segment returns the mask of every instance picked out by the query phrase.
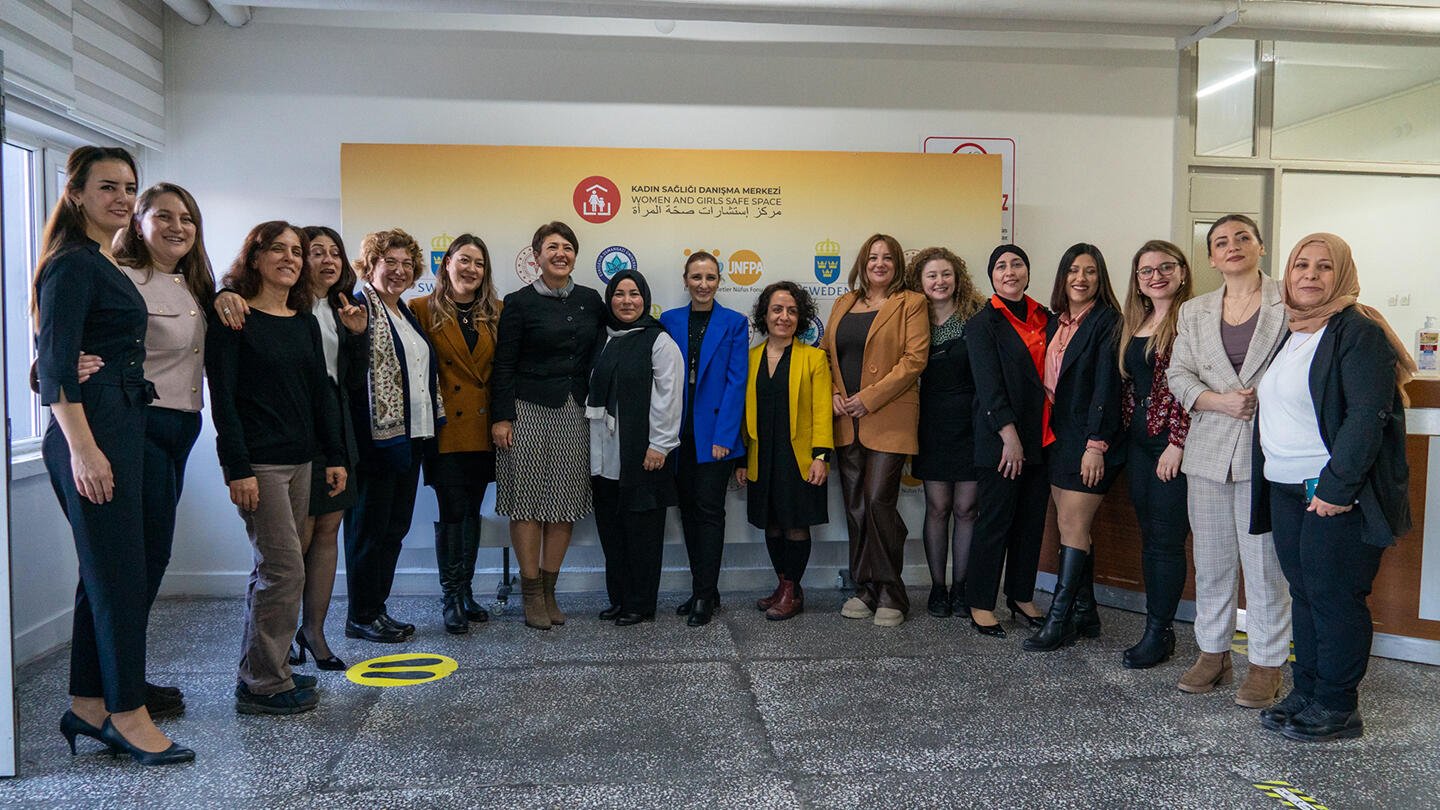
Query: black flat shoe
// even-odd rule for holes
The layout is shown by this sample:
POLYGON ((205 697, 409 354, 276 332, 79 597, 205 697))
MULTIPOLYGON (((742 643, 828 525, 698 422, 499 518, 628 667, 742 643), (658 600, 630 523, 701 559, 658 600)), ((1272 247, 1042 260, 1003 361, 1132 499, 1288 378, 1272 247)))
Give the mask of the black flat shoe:
POLYGON ((1363 723, 1359 711, 1346 711, 1330 710, 1317 702, 1313 702, 1292 718, 1282 727, 1281 732, 1286 738, 1307 742, 1318 742, 1342 739, 1357 738, 1363 735, 1363 723))
POLYGON ((112 748, 112 753, 128 753, 133 760, 144 766, 154 766, 192 762, 195 758, 195 752, 172 742, 168 748, 159 752, 145 751, 135 746, 124 738, 108 716, 100 730, 100 738, 112 748))
POLYGON ((406 637, 413 636, 415 632, 415 625, 408 623, 398 621, 382 610, 376 619, 386 626, 401 633, 406 637))
POLYGON ((367 624, 360 624, 352 620, 347 620, 345 628, 345 637, 381 643, 400 643, 406 641, 407 637, 401 632, 383 623, 378 618, 367 624))
POLYGON ((965 594, 965 585, 964 581, 952 583, 949 592, 949 602, 953 616, 970 616, 969 606, 965 594))
POLYGON ((623 612, 615 618, 615 626, 631 626, 646 622, 654 622, 654 614, 646 614, 630 612, 623 612))
POLYGON ((103 738, 101 729, 95 727, 75 714, 70 710, 66 710, 59 721, 60 731, 69 744, 72 756, 77 754, 76 741, 77 736, 86 736, 106 744, 112 752, 116 750, 113 745, 103 738))
POLYGON ((693 609, 690 611, 686 622, 687 626, 694 627, 704 626, 712 621, 714 610, 714 606, 708 599, 696 598, 693 604, 693 609))
POLYGON ((943 584, 932 585, 927 603, 927 612, 932 616, 938 618, 948 618, 953 614, 947 590, 943 584))
POLYGON ((599 613, 598 618, 603 621, 612 621, 619 617, 623 611, 621 607, 617 605, 612 605, 599 613))
POLYGON ((1278 703, 1259 711, 1259 719, 1262 726, 1270 730, 1281 731, 1288 721, 1299 714, 1310 705, 1312 699, 1294 690, 1278 703))
POLYGON ((184 695, 183 691, 179 688, 174 686, 158 685, 147 682, 146 687, 147 691, 161 694, 177 698, 183 699, 184 695))
POLYGON ((151 690, 147 685, 145 701, 145 707, 152 720, 156 721, 175 718, 184 714, 186 708, 183 699, 170 694, 151 690))
POLYGON ((978 634, 985 636, 997 638, 1007 638, 1007 633, 1000 624, 988 625, 981 625, 972 618, 970 621, 971 625, 978 634))
POLYGON ((1007 598, 1006 604, 1012 614, 1014 620, 1033 629, 1039 629, 1045 625, 1045 616, 1031 616, 1019 608, 1018 603, 1013 599, 1007 598))
POLYGON ((691 613, 697 600, 693 595, 684 602, 679 605, 676 609, 676 614, 680 616, 689 616, 691 613))

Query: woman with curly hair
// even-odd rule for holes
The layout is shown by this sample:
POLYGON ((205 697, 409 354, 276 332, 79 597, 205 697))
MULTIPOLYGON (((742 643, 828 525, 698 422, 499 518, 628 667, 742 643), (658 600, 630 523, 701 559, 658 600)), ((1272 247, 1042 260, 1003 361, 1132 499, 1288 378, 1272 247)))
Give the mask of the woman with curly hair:
POLYGON ((930 322, 930 355, 920 379, 919 451, 912 459, 911 474, 924 482, 926 506, 923 540, 932 583, 926 610, 934 617, 969 614, 964 595, 966 571, 976 515, 977 487, 974 460, 973 414, 974 383, 965 342, 965 322, 985 305, 962 259, 945 247, 928 247, 914 256, 907 273, 907 286, 927 297, 930 322), (947 555, 952 573, 948 594, 946 588, 947 555))

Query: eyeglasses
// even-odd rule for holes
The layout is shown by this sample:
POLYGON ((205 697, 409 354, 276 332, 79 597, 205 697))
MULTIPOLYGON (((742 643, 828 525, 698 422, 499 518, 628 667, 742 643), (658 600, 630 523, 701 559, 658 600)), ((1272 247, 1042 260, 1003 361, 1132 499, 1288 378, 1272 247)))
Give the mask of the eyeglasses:
POLYGON ((1164 262, 1157 266, 1151 266, 1139 267, 1136 271, 1136 275, 1141 279, 1149 279, 1158 273, 1162 277, 1168 278, 1174 274, 1179 267, 1179 262, 1164 262))

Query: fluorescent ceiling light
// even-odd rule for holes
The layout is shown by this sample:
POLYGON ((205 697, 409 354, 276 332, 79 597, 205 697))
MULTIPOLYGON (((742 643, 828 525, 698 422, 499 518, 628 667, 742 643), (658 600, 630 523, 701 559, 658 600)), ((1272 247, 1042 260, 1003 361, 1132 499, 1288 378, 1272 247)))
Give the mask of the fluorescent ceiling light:
POLYGON ((1205 97, 1247 80, 1255 76, 1257 71, 1255 67, 1251 66, 1240 72, 1224 78, 1197 90, 1195 95, 1197 99, 1205 97))

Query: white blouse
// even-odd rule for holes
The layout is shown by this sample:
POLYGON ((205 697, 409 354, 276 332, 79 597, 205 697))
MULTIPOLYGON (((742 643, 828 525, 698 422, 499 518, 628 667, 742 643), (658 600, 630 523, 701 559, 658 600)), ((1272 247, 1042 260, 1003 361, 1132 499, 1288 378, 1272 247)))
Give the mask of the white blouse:
MULTIPOLYGON (((682 383, 684 368, 684 359, 677 345, 669 335, 663 332, 655 340, 651 352, 653 374, 649 410, 649 448, 666 455, 679 446, 683 411, 684 389, 682 383)), ((619 434, 602 410, 601 417, 590 419, 590 448, 591 474, 618 481, 621 474, 619 434)))
POLYGON ((404 360, 408 376, 407 387, 410 408, 409 435, 412 439, 430 438, 436 435, 433 404, 429 386, 430 358, 430 346, 423 336, 415 330, 406 317, 394 315, 386 306, 386 313, 399 338, 397 349, 404 352, 404 360))
POLYGON ((1309 385, 1309 375, 1316 349, 1325 331, 1324 327, 1312 334, 1293 333, 1278 352, 1258 386, 1257 394, 1261 444, 1264 455, 1264 479, 1275 483, 1298 484, 1318 476, 1331 457, 1320 435, 1317 417, 1309 385))

